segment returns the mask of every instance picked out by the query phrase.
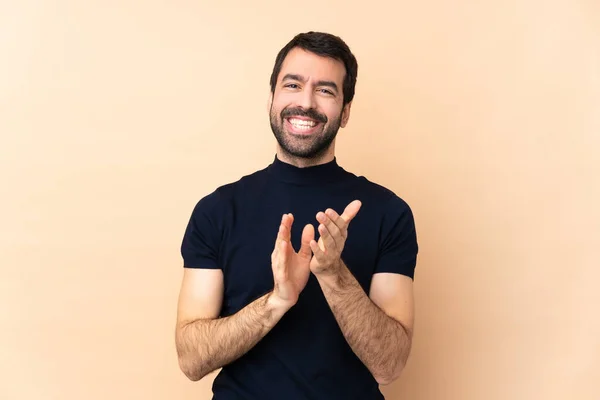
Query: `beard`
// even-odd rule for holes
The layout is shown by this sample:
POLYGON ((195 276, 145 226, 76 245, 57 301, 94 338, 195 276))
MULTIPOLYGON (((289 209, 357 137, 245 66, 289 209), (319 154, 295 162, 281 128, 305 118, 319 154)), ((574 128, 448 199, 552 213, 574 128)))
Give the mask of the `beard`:
POLYGON ((310 159, 318 158, 326 152, 331 145, 337 135, 340 126, 341 114, 329 123, 328 118, 323 114, 318 113, 315 109, 304 110, 299 108, 284 108, 279 115, 271 106, 270 117, 270 122, 271 128, 276 139, 283 151, 292 156, 301 158, 310 159), (310 118, 320 123, 323 131, 308 135, 296 135, 285 130, 284 125, 285 119, 293 116, 301 116, 310 118))

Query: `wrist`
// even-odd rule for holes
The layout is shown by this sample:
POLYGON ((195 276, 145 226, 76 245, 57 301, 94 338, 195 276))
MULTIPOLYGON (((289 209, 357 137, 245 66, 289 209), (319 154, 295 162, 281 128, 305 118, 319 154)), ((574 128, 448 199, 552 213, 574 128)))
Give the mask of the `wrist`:
POLYGON ((285 314, 288 310, 292 308, 295 303, 285 300, 281 299, 275 292, 276 291, 272 291, 267 294, 266 305, 267 309, 273 313, 278 319, 285 314))
POLYGON ((329 273, 323 273, 316 275, 317 280, 322 288, 332 289, 336 289, 339 285, 339 275, 336 273, 327 272, 329 273))
POLYGON ((320 280, 335 280, 339 276, 342 271, 343 267, 343 263, 340 258, 332 263, 328 266, 313 271, 313 274, 320 280))
POLYGON ((344 290, 352 286, 353 277, 351 273, 345 265, 341 259, 340 259, 336 267, 331 269, 316 276, 320 286, 324 289, 338 291, 344 290))

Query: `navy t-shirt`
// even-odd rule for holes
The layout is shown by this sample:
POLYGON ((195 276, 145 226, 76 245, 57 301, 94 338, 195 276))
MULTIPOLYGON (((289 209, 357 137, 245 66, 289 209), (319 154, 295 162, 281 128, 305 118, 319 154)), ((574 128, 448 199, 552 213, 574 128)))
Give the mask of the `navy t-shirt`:
MULTIPOLYGON (((335 160, 318 166, 299 168, 283 162, 276 158, 265 168, 219 188, 202 198, 195 206, 184 234, 181 251, 185 268, 203 268, 222 269, 224 277, 224 293, 221 317, 230 316, 273 289, 271 257, 282 215, 291 212, 294 216, 291 239, 295 250, 299 249, 302 229, 307 224, 313 224, 318 241, 316 213, 331 208, 341 214, 346 206, 356 198, 362 202, 361 209, 350 224, 342 259, 368 295, 373 274, 382 272, 402 274, 414 278, 418 247, 413 215, 407 203, 387 188, 346 171, 335 160)), ((315 276, 311 274, 309 280, 298 301, 266 336, 247 353, 221 370, 213 384, 214 400, 246 399, 327 400, 360 400, 383 399, 376 380, 348 345, 328 305, 315 276)))

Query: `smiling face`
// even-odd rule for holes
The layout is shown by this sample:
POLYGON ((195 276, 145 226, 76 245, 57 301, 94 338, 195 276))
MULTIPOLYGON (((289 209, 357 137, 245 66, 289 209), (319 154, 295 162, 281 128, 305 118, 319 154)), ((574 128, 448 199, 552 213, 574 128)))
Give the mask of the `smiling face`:
POLYGON ((344 106, 343 97, 343 87, 345 68, 343 63, 332 58, 322 57, 299 48, 294 48, 288 54, 283 62, 271 100, 270 109, 270 124, 279 146, 278 156, 285 161, 297 163, 306 161, 325 162, 333 159, 334 153, 335 138, 340 127, 345 127, 349 117, 350 103, 344 106))

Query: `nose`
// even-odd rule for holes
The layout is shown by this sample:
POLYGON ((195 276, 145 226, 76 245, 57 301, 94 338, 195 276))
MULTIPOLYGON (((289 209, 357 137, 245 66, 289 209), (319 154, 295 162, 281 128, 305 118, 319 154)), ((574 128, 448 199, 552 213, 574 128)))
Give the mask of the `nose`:
POLYGON ((313 91, 309 88, 307 87, 299 93, 298 104, 301 107, 306 110, 307 110, 311 109, 314 103, 313 95, 313 91))

